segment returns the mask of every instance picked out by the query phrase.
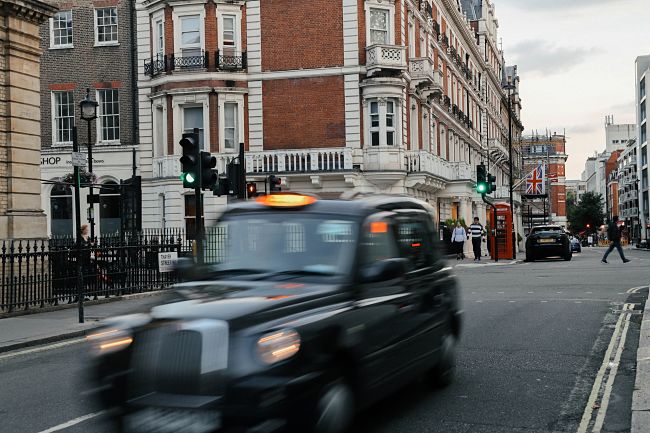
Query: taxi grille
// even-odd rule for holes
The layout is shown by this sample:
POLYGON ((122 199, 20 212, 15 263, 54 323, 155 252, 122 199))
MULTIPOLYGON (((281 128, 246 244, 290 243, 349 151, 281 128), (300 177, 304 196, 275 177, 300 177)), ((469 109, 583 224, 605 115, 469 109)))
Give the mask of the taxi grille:
POLYGON ((129 393, 132 398, 156 392, 174 394, 199 395, 217 395, 220 388, 220 376, 227 366, 228 338, 228 328, 225 322, 208 320, 183 323, 169 323, 152 327, 137 333, 134 337, 133 349, 131 361, 131 373, 129 377, 129 393))

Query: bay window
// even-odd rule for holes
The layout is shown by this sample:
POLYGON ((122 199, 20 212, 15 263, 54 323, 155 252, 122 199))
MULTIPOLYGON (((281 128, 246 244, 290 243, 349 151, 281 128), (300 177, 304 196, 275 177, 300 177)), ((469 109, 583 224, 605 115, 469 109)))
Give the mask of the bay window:
POLYGON ((182 16, 180 19, 181 26, 180 43, 180 50, 182 57, 197 57, 202 55, 201 30, 201 15, 190 15, 188 16, 182 16))
POLYGON ((369 140, 371 146, 392 146, 397 145, 396 125, 398 124, 397 119, 397 102, 393 99, 387 99, 380 98, 368 100, 368 108, 369 117, 368 121, 369 129, 369 140))
POLYGON ((224 104, 224 145, 226 149, 230 150, 234 150, 236 145, 238 142, 238 130, 237 126, 238 108, 238 103, 228 102, 224 104))
POLYGON ((200 149, 205 150, 204 127, 203 106, 187 106, 183 108, 183 133, 193 133, 195 128, 199 130, 199 145, 200 149))

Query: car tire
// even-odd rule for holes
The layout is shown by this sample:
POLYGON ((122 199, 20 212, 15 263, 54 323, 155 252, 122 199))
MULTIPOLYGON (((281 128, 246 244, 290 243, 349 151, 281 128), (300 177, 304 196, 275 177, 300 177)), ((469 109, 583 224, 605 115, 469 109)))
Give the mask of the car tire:
POLYGON ((570 253, 568 254, 563 257, 564 261, 571 261, 572 257, 572 254, 570 253))
POLYGON ((532 253, 526 252, 525 262, 533 262, 535 259, 532 253))
POLYGON ((343 433, 347 432, 351 425, 354 418, 355 410, 354 393, 348 381, 342 375, 331 375, 338 378, 331 381, 321 389, 316 398, 309 403, 304 414, 297 417, 289 422, 287 431, 292 432, 337 433, 343 433))
POLYGON ((450 332, 443 337, 441 352, 442 350, 441 356, 438 362, 429 372, 429 381, 434 388, 444 388, 450 385, 454 380, 456 371, 455 352, 457 340, 455 336, 450 332))

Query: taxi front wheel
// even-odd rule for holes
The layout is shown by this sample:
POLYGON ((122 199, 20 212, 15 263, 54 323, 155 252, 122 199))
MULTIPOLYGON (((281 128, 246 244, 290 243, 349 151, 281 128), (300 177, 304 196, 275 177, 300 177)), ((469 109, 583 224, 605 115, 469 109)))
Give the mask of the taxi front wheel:
POLYGON ((316 406, 314 427, 313 431, 316 433, 342 433, 347 431, 354 417, 354 395, 350 386, 344 378, 339 378, 328 385, 324 388, 319 398, 316 406))
POLYGON ((443 337, 441 357, 439 361, 433 369, 429 372, 431 384, 437 388, 443 388, 449 386, 454 380, 456 367, 455 362, 455 355, 456 339, 452 333, 449 333, 443 337))

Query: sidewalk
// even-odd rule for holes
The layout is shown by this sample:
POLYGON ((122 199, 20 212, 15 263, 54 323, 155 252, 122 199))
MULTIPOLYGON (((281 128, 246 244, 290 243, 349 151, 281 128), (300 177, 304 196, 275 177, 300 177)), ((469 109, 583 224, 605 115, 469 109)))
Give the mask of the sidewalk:
POLYGON ((632 405, 632 412, 631 433, 647 433, 650 425, 650 300, 646 301, 644 313, 641 326, 637 356, 636 379, 634 389, 632 405))
POLYGON ((85 306, 85 324, 78 323, 78 308, 70 308, 28 315, 0 319, 0 353, 25 347, 29 347, 82 336, 99 325, 100 321, 108 317, 142 311, 153 305, 163 302, 169 291, 160 291, 126 296, 117 301, 85 306))

